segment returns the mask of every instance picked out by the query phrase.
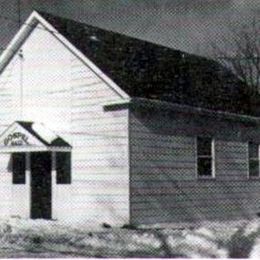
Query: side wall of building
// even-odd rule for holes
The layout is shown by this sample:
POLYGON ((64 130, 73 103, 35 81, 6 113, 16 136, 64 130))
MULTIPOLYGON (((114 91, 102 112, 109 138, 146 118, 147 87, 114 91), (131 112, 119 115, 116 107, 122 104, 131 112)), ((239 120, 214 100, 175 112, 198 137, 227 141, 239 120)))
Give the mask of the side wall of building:
POLYGON ((130 114, 130 172, 131 186, 130 190, 131 196, 130 210, 132 223, 143 224, 178 222, 197 222, 205 220, 228 220, 255 217, 260 210, 260 179, 248 179, 248 141, 260 142, 259 132, 260 126, 228 120, 175 112, 152 111, 144 108, 134 107, 130 114), (206 180, 198 179, 196 169, 196 136, 207 136, 215 139, 215 156, 216 178, 206 180))
MULTIPOLYGON (((119 95, 87 66, 72 53, 52 34, 39 25, 31 34, 24 43, 20 53, 16 54, 0 76, 0 98, 1 108, 0 133, 16 120, 35 121, 44 123, 46 127, 52 130, 62 137, 72 145, 72 185, 53 185, 53 218, 60 220, 91 223, 96 222, 100 223, 104 222, 122 224, 128 222, 129 213, 128 204, 129 199, 128 144, 128 110, 104 112, 103 107, 107 102, 122 100, 119 95)), ((11 204, 17 201, 17 196, 30 196, 30 187, 11 184, 11 174, 7 169, 9 155, 1 157, 0 164, 2 168, 0 179, 8 188, 10 195, 5 201, 1 200, 0 205, 0 213, 9 211, 9 215, 22 215, 22 217, 29 217, 30 199, 26 199, 15 208, 11 204), (23 208, 28 213, 23 213, 17 208, 23 208), (7 204, 6 208, 1 206, 7 204)))

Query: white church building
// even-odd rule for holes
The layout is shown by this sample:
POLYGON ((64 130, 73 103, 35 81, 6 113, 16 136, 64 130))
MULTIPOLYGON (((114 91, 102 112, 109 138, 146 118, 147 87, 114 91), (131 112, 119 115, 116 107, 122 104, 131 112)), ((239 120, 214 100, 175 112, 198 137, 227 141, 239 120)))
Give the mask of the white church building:
POLYGON ((259 147, 260 141, 260 120, 248 102, 244 86, 230 73, 214 61, 155 44, 45 13, 33 12, 0 57, 0 217, 14 217, 38 219, 47 219, 94 224, 108 223, 112 225, 161 223, 242 218, 253 218, 259 211, 260 187, 259 147))

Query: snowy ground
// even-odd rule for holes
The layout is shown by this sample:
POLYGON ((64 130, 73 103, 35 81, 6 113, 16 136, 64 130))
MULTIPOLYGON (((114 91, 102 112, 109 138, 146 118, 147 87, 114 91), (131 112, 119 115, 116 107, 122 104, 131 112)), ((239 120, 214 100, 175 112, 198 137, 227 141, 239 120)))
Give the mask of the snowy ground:
POLYGON ((118 228, 99 228, 95 230, 85 227, 72 227, 52 221, 11 219, 11 220, 0 220, 0 257, 94 257, 194 257, 198 258, 203 257, 211 258, 244 257, 249 257, 260 258, 260 220, 219 223, 208 222, 194 227, 180 228, 165 226, 164 228, 158 227, 133 230, 118 228))

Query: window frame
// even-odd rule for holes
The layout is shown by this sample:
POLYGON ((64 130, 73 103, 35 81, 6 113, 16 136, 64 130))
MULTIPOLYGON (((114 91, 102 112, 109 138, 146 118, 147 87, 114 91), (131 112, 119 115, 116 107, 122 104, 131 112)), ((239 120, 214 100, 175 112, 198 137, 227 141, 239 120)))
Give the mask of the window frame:
POLYGON ((195 143, 196 159, 195 163, 196 167, 196 178, 200 180, 215 180, 216 178, 216 166, 215 149, 215 139, 211 137, 207 137, 197 136, 195 139, 195 143), (205 156, 207 155, 201 156, 199 156, 198 151, 198 138, 206 138, 211 140, 211 156, 205 156), (201 175, 199 174, 198 159, 200 158, 211 158, 211 175, 209 176, 205 175, 201 175))
POLYGON ((248 171, 248 179, 260 179, 260 156, 259 152, 260 144, 250 141, 248 142, 247 143, 248 152, 247 150, 248 159, 247 157, 248 171), (250 173, 250 162, 251 160, 253 161, 257 161, 258 163, 258 176, 251 176, 250 173), (257 150, 258 156, 257 158, 253 157, 251 158, 250 155, 250 144, 258 145, 257 146, 257 150))

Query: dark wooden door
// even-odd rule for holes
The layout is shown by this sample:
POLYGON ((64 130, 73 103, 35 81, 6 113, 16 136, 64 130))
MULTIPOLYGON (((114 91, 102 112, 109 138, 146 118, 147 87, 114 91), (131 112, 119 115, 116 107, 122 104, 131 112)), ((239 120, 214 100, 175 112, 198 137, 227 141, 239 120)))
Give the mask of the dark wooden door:
POLYGON ((51 153, 45 152, 39 152, 35 153, 31 153, 31 218, 35 219, 39 218, 46 219, 51 219, 51 206, 52 196, 51 173, 51 153))

